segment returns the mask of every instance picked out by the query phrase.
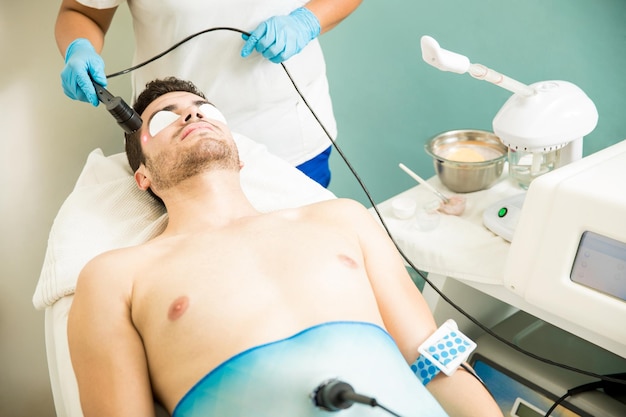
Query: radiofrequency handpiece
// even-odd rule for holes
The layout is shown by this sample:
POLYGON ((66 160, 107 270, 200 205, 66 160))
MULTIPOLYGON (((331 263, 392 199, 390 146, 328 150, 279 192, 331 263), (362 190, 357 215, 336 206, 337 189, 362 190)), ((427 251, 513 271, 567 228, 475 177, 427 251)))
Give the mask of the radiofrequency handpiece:
POLYGON ((106 108, 115 119, 125 132, 130 134, 135 132, 141 128, 142 124, 142 120, 139 114, 122 99, 113 95, 103 87, 92 80, 92 82, 96 91, 99 101, 106 105, 106 108))

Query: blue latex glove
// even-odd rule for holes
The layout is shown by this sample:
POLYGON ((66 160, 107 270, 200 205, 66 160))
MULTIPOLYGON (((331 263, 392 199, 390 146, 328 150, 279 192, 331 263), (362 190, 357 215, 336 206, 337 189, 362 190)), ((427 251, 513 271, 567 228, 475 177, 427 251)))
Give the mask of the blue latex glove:
POLYGON ((108 84, 104 70, 104 61, 96 51, 88 40, 83 38, 78 38, 71 43, 67 49, 65 59, 65 67, 61 73, 62 86, 65 94, 72 99, 88 102, 97 107, 99 103, 97 95, 90 78, 90 74, 93 80, 104 87, 108 84))
POLYGON ((246 42, 241 52, 241 57, 247 57, 255 49, 267 59, 275 63, 283 62, 299 52, 312 40, 318 36, 321 30, 319 21, 315 15, 306 8, 302 7, 295 10, 288 15, 284 16, 275 16, 263 22, 248 36, 244 34, 242 37, 246 42))

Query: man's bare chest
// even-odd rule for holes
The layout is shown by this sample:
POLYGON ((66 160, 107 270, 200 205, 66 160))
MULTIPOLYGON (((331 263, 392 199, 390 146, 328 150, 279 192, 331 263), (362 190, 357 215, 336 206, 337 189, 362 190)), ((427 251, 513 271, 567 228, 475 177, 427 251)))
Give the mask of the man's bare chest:
POLYGON ((143 273, 136 279, 134 304, 146 312, 146 316, 167 317, 177 299, 182 296, 188 297, 195 305, 191 317, 195 314, 211 317, 210 312, 216 310, 236 316, 243 310, 248 316, 285 303, 312 302, 320 297, 332 297, 341 286, 350 289, 367 285, 364 262, 357 242, 348 237, 319 225, 291 225, 291 227, 269 228, 254 227, 242 228, 235 233, 199 233, 180 240, 150 259, 144 259, 143 273))

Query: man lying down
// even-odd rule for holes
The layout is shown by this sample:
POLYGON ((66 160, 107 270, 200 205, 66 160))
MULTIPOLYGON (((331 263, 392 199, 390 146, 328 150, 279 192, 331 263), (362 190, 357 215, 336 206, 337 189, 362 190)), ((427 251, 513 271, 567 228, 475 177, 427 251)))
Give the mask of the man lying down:
MULTIPOLYGON (((164 202, 170 220, 162 234, 142 245, 114 250, 95 257, 81 272, 68 321, 69 346, 85 416, 154 416, 154 398, 175 417, 217 416, 298 417, 327 415, 309 397, 321 383, 335 377, 350 384, 360 394, 373 397, 383 406, 402 416, 502 416, 489 394, 471 374, 461 368, 450 377, 440 373, 425 386, 410 367, 419 356, 417 349, 437 328, 423 298, 411 280, 392 242, 366 209, 352 200, 336 199, 298 208, 265 213, 256 212, 241 190, 239 179, 241 164, 233 138, 221 113, 190 83, 172 78, 150 82, 134 106, 144 121, 141 129, 127 138, 127 153, 139 189, 149 190, 164 202)), ((388 416, 382 409, 357 404, 337 413, 341 416, 388 416)))

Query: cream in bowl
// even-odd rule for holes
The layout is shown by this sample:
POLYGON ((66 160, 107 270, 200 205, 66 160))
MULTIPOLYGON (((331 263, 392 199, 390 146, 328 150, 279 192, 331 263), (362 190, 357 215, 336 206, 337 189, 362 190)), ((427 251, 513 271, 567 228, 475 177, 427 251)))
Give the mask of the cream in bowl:
POLYGON ((478 130, 456 130, 442 133, 429 140, 425 146, 426 152, 432 157, 436 173, 443 184, 452 191, 462 193, 478 191, 491 187, 501 176, 508 149, 493 132, 478 130))

